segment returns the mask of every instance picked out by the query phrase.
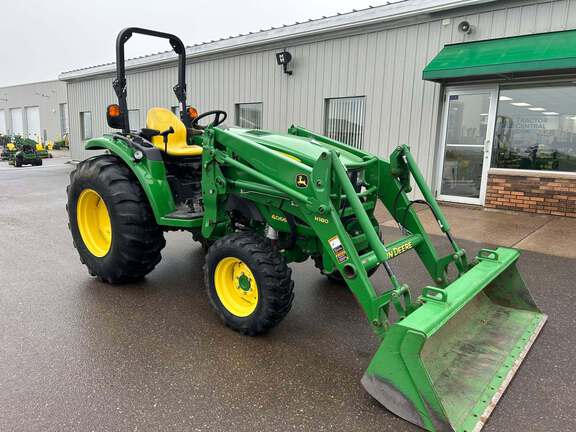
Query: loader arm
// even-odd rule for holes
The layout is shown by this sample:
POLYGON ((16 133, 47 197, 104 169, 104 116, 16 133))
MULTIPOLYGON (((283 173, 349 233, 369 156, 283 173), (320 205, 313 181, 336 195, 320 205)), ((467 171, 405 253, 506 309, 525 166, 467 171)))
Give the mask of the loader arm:
MULTIPOLYGON (((302 219, 313 233, 323 251, 328 270, 335 270, 341 273, 360 304, 377 334, 383 337, 390 324, 388 318, 390 303, 401 317, 405 317, 418 306, 411 300, 408 286, 401 284, 389 265, 389 260, 413 248, 419 255, 432 278, 440 288, 446 285, 446 269, 451 262, 461 262, 466 253, 452 241, 455 252, 440 258, 410 203, 400 179, 406 176, 403 171, 394 177, 390 163, 358 150, 354 153, 362 158, 368 184, 365 192, 357 194, 347 175, 347 169, 340 160, 337 149, 323 150, 312 168, 292 158, 284 157, 273 150, 221 128, 211 128, 205 132, 203 160, 203 182, 205 211, 202 232, 205 238, 222 233, 229 222, 223 209, 223 200, 231 193, 246 196, 260 204, 267 203, 271 206, 302 219), (402 219, 410 235, 389 244, 383 243, 377 230, 377 223, 372 213, 377 199, 381 200, 393 216, 403 214, 402 219), (380 265, 384 266, 393 288, 378 295, 366 272, 380 265), (363 231, 359 236, 352 237, 343 225, 339 210, 343 200, 349 205, 347 214, 354 216, 363 231), (298 175, 307 175, 310 179, 309 187, 299 189, 291 186, 298 175), (368 251, 361 254, 356 246, 360 243, 370 246, 368 251), (235 175, 223 174, 227 169, 233 169, 235 175), (241 155, 251 155, 244 158, 251 163, 243 162, 241 155)), ((345 148, 344 144, 293 126, 288 132, 309 137, 337 148, 345 148)), ((405 163, 401 170, 410 170, 411 166, 405 163)), ((438 213, 443 218, 436 202, 432 201, 438 213)), ((409 154, 409 149, 405 147, 402 154, 409 154)))
POLYGON ((467 432, 480 430, 546 320, 546 316, 538 310, 515 267, 519 253, 512 249, 482 250, 471 263, 451 235, 450 227, 426 183, 407 146, 399 146, 387 161, 293 125, 288 134, 307 139, 309 152, 318 156, 309 165, 290 153, 291 149, 253 138, 267 133, 241 133, 219 128, 210 128, 204 133, 203 186, 205 209, 202 232, 205 237, 219 235, 230 223, 223 205, 232 194, 256 205, 267 225, 279 230, 292 230, 299 252, 287 248, 283 252, 288 259, 300 261, 314 254, 321 255, 325 272, 338 271, 358 301, 381 343, 362 380, 367 391, 392 412, 430 431, 450 431, 467 432), (431 276, 432 284, 422 288, 420 297, 413 299, 409 287, 401 282, 389 264, 392 259, 413 248, 431 276), (425 200, 420 201, 429 207, 452 248, 451 254, 440 258, 407 195, 412 177, 425 200), (407 234, 395 242, 387 243, 379 237, 378 224, 373 214, 377 200, 381 201, 407 234), (391 288, 382 290, 373 285, 367 271, 382 265, 389 277, 391 288), (353 185, 349 175, 355 168, 364 170, 362 188, 353 185), (352 217, 358 228, 351 232, 343 222, 352 217), (447 270, 452 264, 457 270, 455 279, 448 281, 447 270), (299 222, 291 227, 288 221, 290 217, 299 222), (352 163, 343 164, 344 153, 352 163), (398 320, 393 321, 392 308, 398 320))

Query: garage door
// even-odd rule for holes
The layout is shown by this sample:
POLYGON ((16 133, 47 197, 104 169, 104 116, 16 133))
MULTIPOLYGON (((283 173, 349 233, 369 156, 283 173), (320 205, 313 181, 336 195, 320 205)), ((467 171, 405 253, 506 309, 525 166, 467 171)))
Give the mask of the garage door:
POLYGON ((37 141, 39 140, 41 135, 40 122, 40 118, 39 107, 36 106, 32 107, 26 107, 27 132, 26 136, 37 141))
POLYGON ((12 123, 12 133, 16 135, 23 135, 23 124, 22 109, 20 108, 15 108, 10 110, 12 123))
POLYGON ((0 134, 5 135, 6 133, 6 125, 5 112, 4 110, 0 110, 0 134))

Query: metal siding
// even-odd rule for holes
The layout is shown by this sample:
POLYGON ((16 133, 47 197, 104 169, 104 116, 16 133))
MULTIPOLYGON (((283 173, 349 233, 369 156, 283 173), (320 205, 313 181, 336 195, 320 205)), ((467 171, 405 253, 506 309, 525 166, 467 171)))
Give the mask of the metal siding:
POLYGON ((5 124, 7 132, 12 132, 12 121, 10 113, 10 109, 18 108, 23 110, 23 132, 26 133, 26 108, 37 106, 39 109, 40 123, 40 134, 43 138, 45 130, 48 139, 55 140, 61 138, 59 108, 60 103, 66 103, 67 97, 66 89, 67 89, 66 83, 58 81, 49 81, 6 87, 0 87, 0 110, 5 110, 5 124))
MULTIPOLYGON (((298 44, 286 43, 284 47, 293 54, 292 76, 283 73, 281 67, 276 64, 275 55, 282 48, 264 49, 247 54, 228 54, 223 58, 191 63, 187 68, 189 102, 202 111, 218 108, 225 109, 233 119, 236 103, 262 102, 263 106, 263 128, 285 131, 292 122, 319 132, 324 130, 326 98, 365 96, 363 148, 385 157, 398 145, 405 143, 410 145, 427 179, 432 182, 436 156, 441 90, 439 85, 421 80, 421 71, 446 43, 477 40, 576 28, 576 0, 543 2, 499 2, 476 8, 477 13, 460 14, 453 10, 413 24, 355 35, 298 44), (476 30, 470 35, 459 34, 457 27, 461 20, 470 21, 476 30), (443 26, 442 18, 449 18, 449 22, 443 26)), ((83 159, 89 155, 79 145, 79 111, 92 111, 94 135, 107 131, 104 112, 106 106, 114 100, 111 77, 69 82, 69 116, 73 159, 83 159)), ((129 74, 129 108, 140 109, 142 121, 148 108, 156 105, 175 106, 172 88, 176 81, 176 67, 129 74)))

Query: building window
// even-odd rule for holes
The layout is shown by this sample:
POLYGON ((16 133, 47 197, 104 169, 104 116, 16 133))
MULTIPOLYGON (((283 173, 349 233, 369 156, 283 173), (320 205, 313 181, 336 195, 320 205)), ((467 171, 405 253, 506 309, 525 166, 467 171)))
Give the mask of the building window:
POLYGON ((12 126, 12 132, 13 134, 22 136, 24 128, 23 127, 23 113, 21 108, 15 108, 10 110, 12 126))
POLYGON ((365 97, 351 97, 326 99, 325 112, 325 135, 331 138, 349 145, 356 148, 361 149, 363 142, 363 136, 365 112, 365 97))
POLYGON ((236 120, 235 122, 239 127, 253 129, 262 129, 263 107, 263 103, 241 103, 236 105, 236 120))
POLYGON ((6 124, 5 112, 4 110, 0 110, 0 135, 6 135, 7 131, 6 124))
POLYGON ((576 85, 565 85, 556 85, 521 87, 502 89, 499 97, 493 144, 492 166, 498 168, 553 171, 576 172, 576 102, 576 85))
POLYGON ((39 141, 41 137, 40 112, 38 106, 34 106, 25 108, 26 120, 26 131, 25 136, 36 141, 39 141))
POLYGON ((141 129, 140 120, 140 114, 139 110, 130 110, 128 111, 129 117, 129 125, 131 130, 135 130, 139 131, 141 129))
POLYGON ((60 103, 59 105, 60 125, 61 135, 63 136, 69 132, 69 128, 68 111, 67 103, 60 103))
POLYGON ((80 115, 81 135, 81 139, 83 140, 87 140, 92 138, 92 125, 91 112, 87 111, 88 112, 81 112, 80 115))

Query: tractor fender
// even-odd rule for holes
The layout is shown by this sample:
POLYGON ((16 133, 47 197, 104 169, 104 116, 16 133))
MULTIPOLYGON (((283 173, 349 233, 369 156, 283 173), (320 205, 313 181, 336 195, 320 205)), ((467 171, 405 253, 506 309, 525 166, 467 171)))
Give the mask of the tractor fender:
POLYGON ((253 220, 259 222, 264 222, 264 219, 261 213, 257 207, 252 201, 241 198, 235 194, 230 194, 227 199, 225 208, 229 211, 233 210, 238 212, 244 217, 249 220, 253 220))
POLYGON ((146 195, 151 208, 158 224, 162 224, 162 218, 169 213, 173 212, 176 208, 173 197, 166 175, 164 164, 162 160, 152 160, 158 158, 150 158, 146 157, 139 161, 136 161, 133 156, 135 150, 122 141, 111 137, 107 136, 88 140, 85 146, 86 150, 106 150, 113 155, 121 159, 130 170, 134 173, 146 195))

